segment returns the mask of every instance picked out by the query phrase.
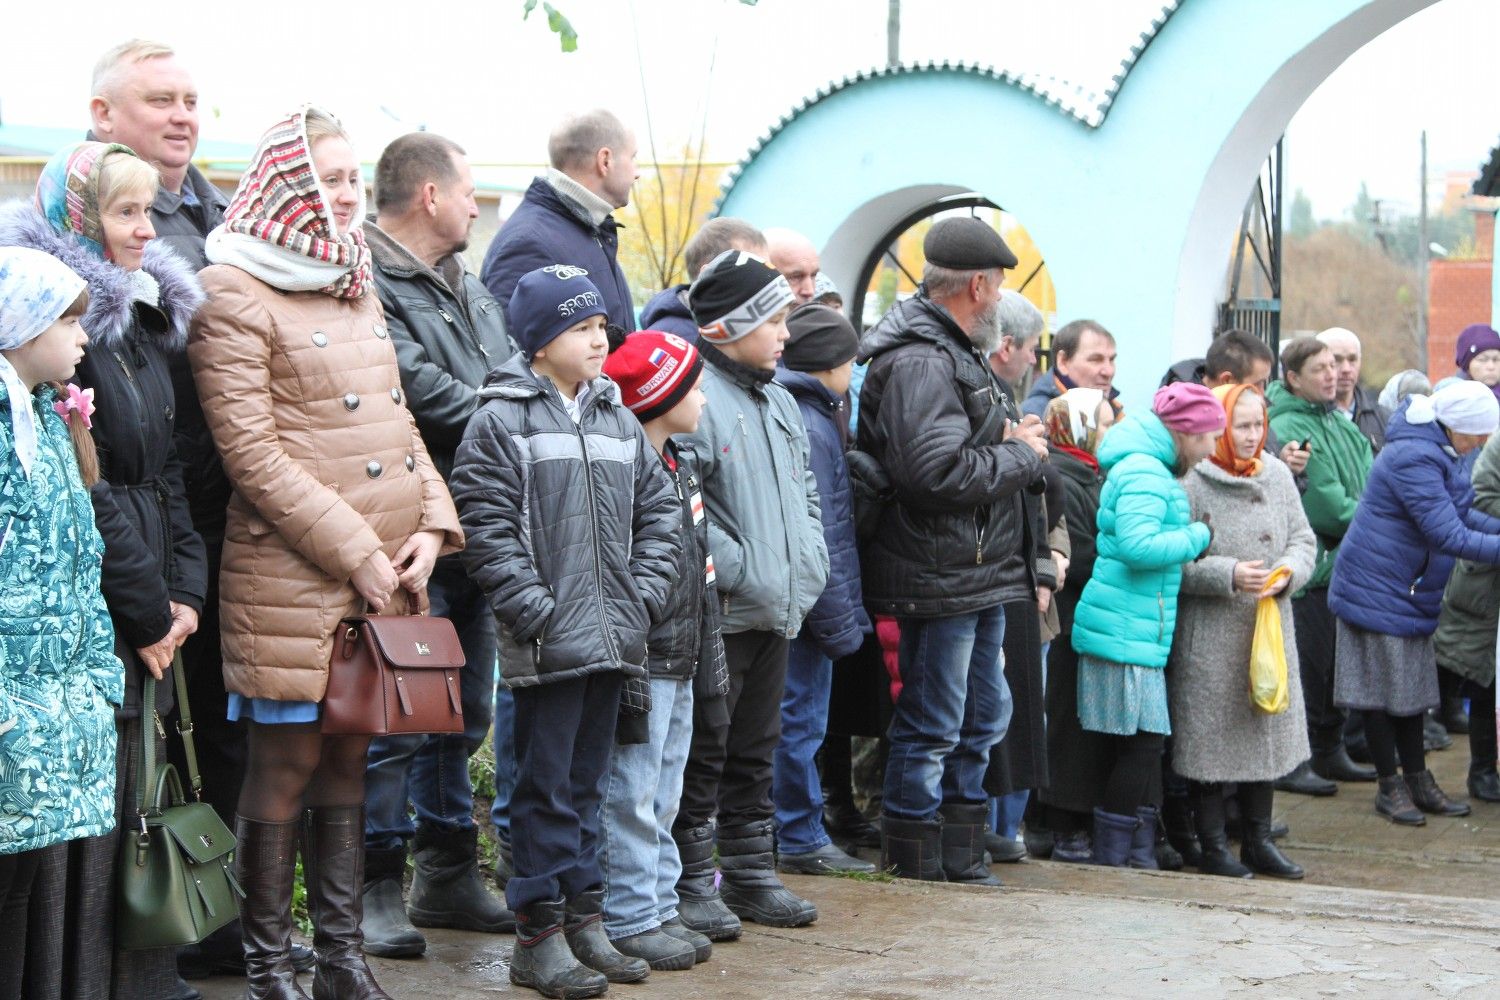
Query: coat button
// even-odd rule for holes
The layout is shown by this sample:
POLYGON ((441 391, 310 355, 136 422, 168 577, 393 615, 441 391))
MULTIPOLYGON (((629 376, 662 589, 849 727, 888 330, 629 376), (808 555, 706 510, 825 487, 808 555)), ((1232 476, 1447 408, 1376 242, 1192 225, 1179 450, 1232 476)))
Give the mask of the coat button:
POLYGON ((405 465, 408 471, 414 471, 415 467, 414 455, 408 454, 405 458, 405 465))
POLYGON ((387 335, 387 331, 385 326, 377 324, 373 328, 374 335, 379 339, 386 339, 387 335))
POLYGON ((343 398, 343 403, 346 409, 350 411, 356 410, 360 404, 360 400, 358 395, 353 393, 348 393, 343 398))
POLYGON ((380 462, 373 460, 367 463, 366 470, 367 476, 372 479, 379 478, 383 472, 383 468, 380 462))
POLYGON ((400 404, 402 399, 400 390, 397 388, 392 388, 390 393, 393 402, 400 404))
POLYGON ((319 348, 323 348, 327 346, 328 342, 327 336, 321 332, 315 332, 312 336, 312 343, 319 348))

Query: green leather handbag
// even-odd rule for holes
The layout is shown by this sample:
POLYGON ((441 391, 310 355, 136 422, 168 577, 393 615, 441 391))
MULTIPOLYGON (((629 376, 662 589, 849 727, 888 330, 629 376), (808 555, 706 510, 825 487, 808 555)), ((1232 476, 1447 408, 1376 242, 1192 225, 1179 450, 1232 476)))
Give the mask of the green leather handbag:
MULTIPOLYGON (((180 655, 175 656, 172 669, 181 720, 177 727, 185 748, 194 801, 187 801, 176 768, 166 762, 157 763, 150 724, 143 721, 139 805, 133 826, 125 831, 117 864, 115 943, 122 949, 148 949, 197 943, 238 916, 238 905, 244 894, 232 872, 236 840, 211 806, 201 801, 202 782, 198 769, 184 673, 180 655)), ((154 712, 156 680, 147 673, 141 711, 150 712, 158 730, 162 731, 160 718, 154 712)))

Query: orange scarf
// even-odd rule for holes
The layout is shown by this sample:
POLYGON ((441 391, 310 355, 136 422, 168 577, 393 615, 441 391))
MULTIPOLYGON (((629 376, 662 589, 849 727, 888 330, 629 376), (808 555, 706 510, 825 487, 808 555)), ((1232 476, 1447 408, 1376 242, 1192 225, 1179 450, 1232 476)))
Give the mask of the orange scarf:
POLYGON ((1240 477, 1253 477, 1259 474, 1263 466, 1259 456, 1264 447, 1266 439, 1266 430, 1264 426, 1260 440, 1256 448, 1255 458, 1243 459, 1237 456, 1232 439, 1233 418, 1234 410, 1241 396, 1247 391, 1262 395, 1258 387, 1252 385, 1230 384, 1217 387, 1211 391, 1221 402, 1226 412, 1226 423, 1225 430, 1218 439, 1210 461, 1233 476, 1240 477))

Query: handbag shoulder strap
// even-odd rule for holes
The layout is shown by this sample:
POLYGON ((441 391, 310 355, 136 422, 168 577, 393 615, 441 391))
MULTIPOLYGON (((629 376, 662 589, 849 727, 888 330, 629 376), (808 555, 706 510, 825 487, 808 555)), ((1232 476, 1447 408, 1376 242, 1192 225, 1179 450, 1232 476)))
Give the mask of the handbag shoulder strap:
POLYGON ((197 759, 194 732, 184 667, 180 650, 174 653, 172 668, 174 678, 176 701, 179 717, 177 729, 184 747, 190 785, 195 800, 201 801, 203 784, 197 759))
MULTIPOLYGON (((150 798, 156 787, 156 745, 151 733, 152 725, 162 732, 161 721, 155 710, 156 680, 148 670, 145 675, 142 702, 142 767, 139 779, 139 814, 143 818, 151 808, 150 798)), ((176 728, 184 747, 191 789, 195 799, 201 801, 202 781, 197 760, 193 726, 181 653, 174 652, 172 667, 179 718, 176 728)))

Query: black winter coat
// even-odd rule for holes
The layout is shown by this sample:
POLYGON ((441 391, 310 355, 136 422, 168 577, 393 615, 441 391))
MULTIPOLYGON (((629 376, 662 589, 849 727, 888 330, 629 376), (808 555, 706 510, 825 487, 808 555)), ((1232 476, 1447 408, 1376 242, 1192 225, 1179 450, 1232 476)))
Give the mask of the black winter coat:
POLYGON ((1065 513, 1071 549, 1070 562, 1064 589, 1076 599, 1091 576, 1097 554, 1097 517, 1104 478, 1102 473, 1072 455, 1053 449, 1050 453, 1050 462, 1064 480, 1065 498, 1065 513))
MULTIPOLYGON (((179 256, 156 240, 149 244, 141 274, 133 275, 99 257, 72 236, 59 235, 26 203, 13 203, 0 210, 0 245, 25 245, 59 258, 89 283, 90 306, 82 321, 90 342, 72 382, 95 391, 92 430, 102 478, 91 490, 95 519, 105 547, 100 583, 116 632, 116 653, 126 666, 124 716, 139 713, 144 668, 134 650, 159 642, 171 629, 170 600, 202 611, 207 581, 204 542, 193 528, 173 437, 176 406, 168 362, 184 352, 188 324, 204 296, 193 273, 179 256)), ((171 707, 171 684, 158 685, 158 710, 171 707)))
POLYGON ((459 446, 449 484, 466 537, 464 566, 486 596, 499 622, 500 673, 510 687, 533 686, 615 669, 636 677, 645 676, 647 635, 666 610, 679 538, 680 507, 660 460, 635 418, 619 402, 618 386, 606 378, 595 379, 575 425, 553 383, 533 373, 520 353, 490 375, 480 394, 482 403, 459 446))
POLYGON ((1035 550, 1027 548, 1026 514, 1021 494, 1040 472, 1041 460, 1026 444, 1008 441, 974 447, 967 442, 993 407, 1005 405, 994 374, 950 315, 922 292, 894 307, 861 341, 860 362, 870 362, 861 390, 858 447, 882 463, 897 496, 884 512, 876 534, 861 553, 865 601, 874 611, 904 617, 941 617, 967 613, 1033 596, 1035 550))
POLYGON ((453 458, 468 422, 478 406, 478 393, 490 371, 500 366, 515 353, 498 303, 476 277, 466 271, 458 255, 441 263, 447 273, 461 277, 463 296, 456 295, 447 281, 386 234, 370 218, 363 228, 372 256, 376 286, 400 369, 402 386, 432 461, 445 480, 452 468, 453 458))

